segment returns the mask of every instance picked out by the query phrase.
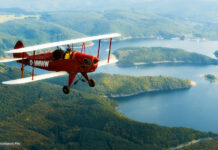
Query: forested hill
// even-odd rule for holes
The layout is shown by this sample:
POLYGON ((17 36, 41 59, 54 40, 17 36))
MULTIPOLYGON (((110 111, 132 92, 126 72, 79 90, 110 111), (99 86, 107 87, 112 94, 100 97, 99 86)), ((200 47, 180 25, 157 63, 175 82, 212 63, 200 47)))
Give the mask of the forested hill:
POLYGON ((216 24, 205 24, 201 22, 200 28, 197 23, 172 18, 168 16, 158 14, 141 9, 136 10, 130 9, 113 9, 94 11, 95 10, 77 11, 74 10, 70 11, 34 12, 23 11, 22 9, 13 9, 0 9, 0 56, 4 55, 3 51, 12 48, 17 40, 21 40, 25 42, 25 45, 30 45, 69 39, 74 38, 78 38, 87 35, 87 36, 117 32, 121 33, 123 35, 121 39, 141 38, 148 39, 175 39, 173 38, 184 40, 195 39, 199 40, 204 39, 214 40, 218 39, 216 24))
MULTIPOLYGON (((35 83, 17 86, 0 86, 0 134, 0 142, 20 142, 21 145, 20 149, 83 149, 90 150, 103 149, 134 149, 139 150, 150 149, 160 149, 174 146, 191 140, 209 136, 213 136, 214 134, 197 131, 192 129, 180 128, 174 128, 162 127, 157 125, 137 122, 129 119, 115 110, 117 103, 110 99, 94 94, 90 94, 72 89, 71 95, 65 95, 62 93, 61 86, 45 82, 37 82, 35 83)), ((1 65, 0 72, 0 80, 6 80, 18 77, 19 70, 12 67, 1 65)))
MULTIPOLYGON (((76 31, 70 29, 53 23, 50 23, 38 20, 37 18, 28 18, 24 19, 19 19, 15 20, 7 21, 3 23, 0 23, 0 57, 6 56, 5 55, 4 51, 7 50, 14 48, 15 43, 19 40, 21 40, 24 44, 24 46, 29 46, 37 44, 41 44, 49 42, 54 42, 63 40, 67 40, 75 38, 84 37, 85 35, 76 31)), ((0 22, 2 18, 0 14, 0 22)), ((9 15, 8 18, 10 17, 9 15)))
POLYGON ((119 60, 118 65, 123 66, 130 66, 144 64, 163 64, 167 63, 182 64, 204 65, 212 65, 210 64, 216 65, 218 64, 218 60, 209 57, 201 54, 188 52, 184 50, 180 49, 173 48, 155 47, 149 47, 151 48, 143 47, 125 47, 127 48, 123 48, 116 50, 114 54, 116 55, 119 60))
MULTIPOLYGON (((191 87, 192 86, 192 82, 188 80, 175 78, 171 77, 163 76, 154 77, 156 76, 147 76, 143 77, 143 76, 138 77, 134 76, 114 75, 113 75, 102 73, 98 74, 90 74, 90 78, 94 79, 96 81, 96 85, 94 89, 89 87, 87 82, 79 82, 77 86, 76 84, 73 88, 77 89, 77 90, 100 95, 112 97, 127 96, 133 95, 145 92, 162 91, 170 91, 182 89, 187 89, 191 87)), ((68 79, 67 77, 58 79, 52 79, 51 82, 60 85, 65 85, 68 79)))

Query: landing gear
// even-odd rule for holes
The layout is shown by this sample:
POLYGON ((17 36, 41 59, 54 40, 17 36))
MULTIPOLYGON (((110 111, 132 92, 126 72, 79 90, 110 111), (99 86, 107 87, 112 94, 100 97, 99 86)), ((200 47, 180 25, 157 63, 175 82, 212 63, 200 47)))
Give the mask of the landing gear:
POLYGON ((94 79, 90 79, 89 82, 88 82, 90 87, 95 87, 95 80, 94 79))
MULTIPOLYGON (((70 88, 72 84, 75 77, 76 77, 76 73, 71 73, 70 72, 69 77, 68 85, 67 85, 63 87, 63 91, 65 94, 69 94, 70 92, 70 88)), ((94 79, 89 79, 89 78, 87 74, 88 73, 81 73, 88 82, 89 86, 91 87, 95 87, 95 83, 94 79)), ((75 85, 79 82, 78 81, 82 80, 80 81, 85 82, 85 80, 80 77, 79 78, 78 80, 74 82, 74 86, 75 85)))
POLYGON ((69 94, 70 92, 70 88, 72 84, 75 77, 76 77, 77 73, 69 73, 69 78, 68 85, 67 85, 63 87, 63 91, 65 94, 69 94))
POLYGON ((93 79, 89 79, 88 75, 86 74, 88 73, 81 73, 86 80, 87 80, 90 87, 95 87, 95 81, 93 79))
POLYGON ((63 92, 66 94, 69 94, 70 90, 68 86, 64 86, 63 88, 63 92))

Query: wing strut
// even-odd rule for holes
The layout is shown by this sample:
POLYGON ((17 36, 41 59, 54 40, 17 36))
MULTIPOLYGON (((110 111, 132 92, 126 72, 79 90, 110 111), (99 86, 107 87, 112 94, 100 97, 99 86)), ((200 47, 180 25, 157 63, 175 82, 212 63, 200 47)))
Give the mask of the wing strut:
POLYGON ((99 58, 100 49, 101 41, 102 40, 99 40, 98 53, 97 58, 99 58))
POLYGON ((86 52, 85 49, 85 43, 83 43, 81 51, 81 53, 82 53, 84 49, 84 54, 86 52))
POLYGON ((110 38, 110 42, 109 51, 108 58, 108 62, 109 64, 111 50, 112 40, 112 38, 110 38))
POLYGON ((33 53, 33 62, 32 75, 32 80, 34 80, 34 73, 35 61, 35 50, 33 53))
POLYGON ((23 78, 24 66, 24 52, 22 55, 22 63, 21 74, 21 78, 23 78))

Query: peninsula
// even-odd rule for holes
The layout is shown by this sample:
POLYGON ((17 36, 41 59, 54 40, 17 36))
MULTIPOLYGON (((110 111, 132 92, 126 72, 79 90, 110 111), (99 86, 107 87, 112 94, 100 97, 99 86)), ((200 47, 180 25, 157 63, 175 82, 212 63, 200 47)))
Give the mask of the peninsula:
POLYGON ((125 47, 127 48, 122 48, 117 50, 114 52, 115 56, 119 59, 118 65, 124 67, 126 67, 138 65, 144 65, 165 64, 182 64, 201 65, 218 65, 218 60, 209 57, 201 54, 188 52, 184 50, 180 49, 173 48, 155 47, 145 48, 147 47, 125 47))
MULTIPOLYGON (((99 74, 94 74, 90 75, 90 78, 95 79, 96 83, 97 83, 95 87, 96 88, 92 88, 88 87, 86 82, 82 82, 78 83, 79 84, 73 87, 77 90, 100 95, 110 97, 122 97, 136 95, 142 93, 150 92, 167 91, 179 90, 184 89, 188 89, 195 85, 196 85, 196 83, 192 81, 188 80, 165 76, 132 76, 118 75, 120 74, 113 75, 102 73, 97 73, 99 74)), ((64 79, 53 79, 52 78, 51 83, 61 85, 63 85, 66 80, 66 79, 62 78, 64 79)))

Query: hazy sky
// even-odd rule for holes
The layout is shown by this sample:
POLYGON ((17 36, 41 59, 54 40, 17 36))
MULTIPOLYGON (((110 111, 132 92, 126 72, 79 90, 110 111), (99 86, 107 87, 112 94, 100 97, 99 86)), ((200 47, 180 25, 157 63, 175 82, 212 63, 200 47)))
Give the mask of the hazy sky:
POLYGON ((14 7, 20 7, 26 9, 32 9, 30 8, 41 10, 61 9, 68 9, 72 8, 77 9, 86 7, 89 8, 98 8, 113 7, 117 7, 126 6, 131 4, 144 3, 144 4, 152 1, 154 0, 110 0, 106 1, 102 0, 45 0, 15 0, 0 0, 1 5, 0 7, 4 8, 7 7, 7 8, 14 7))
POLYGON ((218 0, 106 0, 108 1, 100 0, 15 0, 0 0, 1 5, 0 6, 1 8, 5 8, 18 7, 23 9, 35 11, 36 10, 48 11, 53 10, 77 10, 84 9, 82 10, 89 9, 98 9, 119 8, 137 8, 149 10, 153 10, 163 12, 171 12, 178 11, 183 12, 196 10, 199 11, 205 11, 218 10, 218 0))

